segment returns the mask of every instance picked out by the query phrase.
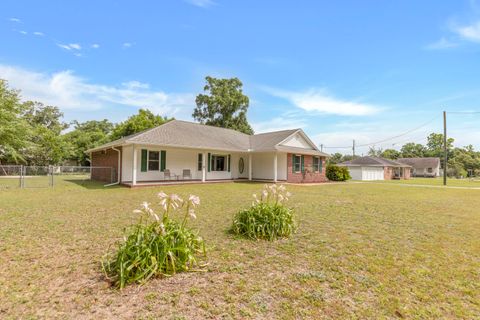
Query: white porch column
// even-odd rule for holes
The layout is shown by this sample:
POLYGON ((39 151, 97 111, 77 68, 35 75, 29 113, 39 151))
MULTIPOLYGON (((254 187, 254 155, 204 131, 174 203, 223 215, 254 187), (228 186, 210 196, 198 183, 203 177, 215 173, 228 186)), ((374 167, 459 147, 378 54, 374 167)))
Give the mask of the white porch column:
POLYGON ((136 185, 137 179, 137 154, 136 150, 135 145, 132 145, 133 155, 132 160, 133 158, 132 165, 132 186, 136 185))
POLYGON ((248 162, 248 180, 252 181, 252 155, 253 154, 249 153, 248 162))
POLYGON ((273 164, 274 172, 274 181, 276 184, 277 180, 277 174, 278 172, 277 167, 278 159, 277 159, 278 157, 276 151, 274 154, 274 160, 273 164))
POLYGON ((206 180, 206 170, 208 163, 207 164, 208 158, 207 160, 207 155, 208 154, 204 153, 202 155, 202 182, 205 182, 206 180))

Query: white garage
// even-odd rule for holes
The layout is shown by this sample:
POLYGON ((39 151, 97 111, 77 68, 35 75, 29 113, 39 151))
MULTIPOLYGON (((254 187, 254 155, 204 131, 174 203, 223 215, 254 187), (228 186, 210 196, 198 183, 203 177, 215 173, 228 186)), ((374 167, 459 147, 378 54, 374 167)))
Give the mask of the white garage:
POLYGON ((371 167, 349 166, 348 168, 353 181, 354 180, 361 180, 365 181, 380 180, 384 180, 384 171, 383 167, 371 167))
POLYGON ((394 161, 393 160, 374 157, 366 156, 357 158, 351 161, 347 161, 343 163, 339 164, 339 166, 347 167, 353 180, 369 181, 391 179, 408 179, 404 175, 405 171, 411 167, 394 161))

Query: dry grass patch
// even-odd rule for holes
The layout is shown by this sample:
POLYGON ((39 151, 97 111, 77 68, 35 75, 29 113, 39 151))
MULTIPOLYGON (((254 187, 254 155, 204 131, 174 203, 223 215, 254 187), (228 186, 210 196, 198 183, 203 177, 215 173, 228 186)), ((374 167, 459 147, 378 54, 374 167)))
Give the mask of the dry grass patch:
POLYGON ((0 318, 160 318, 173 319, 212 318, 216 319, 381 318, 480 318, 480 236, 480 194, 478 190, 398 188, 380 184, 341 184, 324 187, 289 186, 293 195, 290 204, 295 209, 299 231, 290 238, 272 242, 255 242, 234 237, 227 232, 238 209, 251 205, 251 195, 262 185, 237 183, 162 187, 164 191, 185 196, 192 193, 204 199, 192 227, 205 237, 209 254, 207 272, 178 274, 172 278, 155 279, 143 286, 132 285, 121 291, 112 289, 102 275, 100 260, 106 249, 123 235, 123 229, 138 218, 132 211, 144 200, 155 196, 161 188, 128 189, 124 188, 104 189, 94 184, 82 186, 66 183, 60 189, 0 190, 0 318))

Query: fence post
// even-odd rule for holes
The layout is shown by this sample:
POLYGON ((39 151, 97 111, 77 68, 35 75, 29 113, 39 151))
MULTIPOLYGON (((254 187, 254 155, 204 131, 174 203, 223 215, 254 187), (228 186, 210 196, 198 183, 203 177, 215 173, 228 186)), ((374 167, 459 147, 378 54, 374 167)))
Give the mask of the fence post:
POLYGON ((24 188, 24 167, 22 164, 20 167, 20 188, 24 188))
POLYGON ((54 168, 56 167, 52 166, 49 166, 49 170, 51 175, 50 182, 51 187, 55 186, 54 185, 54 168))

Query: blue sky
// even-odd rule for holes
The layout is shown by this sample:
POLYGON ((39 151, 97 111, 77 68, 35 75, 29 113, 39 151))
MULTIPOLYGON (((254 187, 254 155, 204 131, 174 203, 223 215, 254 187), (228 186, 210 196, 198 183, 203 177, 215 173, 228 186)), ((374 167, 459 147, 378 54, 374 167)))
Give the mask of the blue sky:
MULTIPOLYGON (((67 120, 109 119, 114 122, 124 120, 142 106, 161 114, 191 121, 195 95, 202 91, 205 76, 240 78, 250 99, 249 120, 257 132, 302 127, 318 145, 347 147, 356 138, 359 153, 366 152, 369 144, 419 128, 398 138, 374 144, 378 148, 397 148, 406 141, 423 142, 430 131, 441 132, 441 110, 460 111, 480 110, 480 3, 473 1, 238 1, 212 0, 126 1, 41 1, 3 0, 0 6, 0 77, 9 80, 11 86, 22 90, 25 99, 35 99, 60 107, 67 120)), ((479 115, 450 115, 449 119, 450 135, 456 138, 458 146, 470 144, 480 147, 479 115)), ((329 152, 349 152, 349 149, 325 149, 329 152)))

